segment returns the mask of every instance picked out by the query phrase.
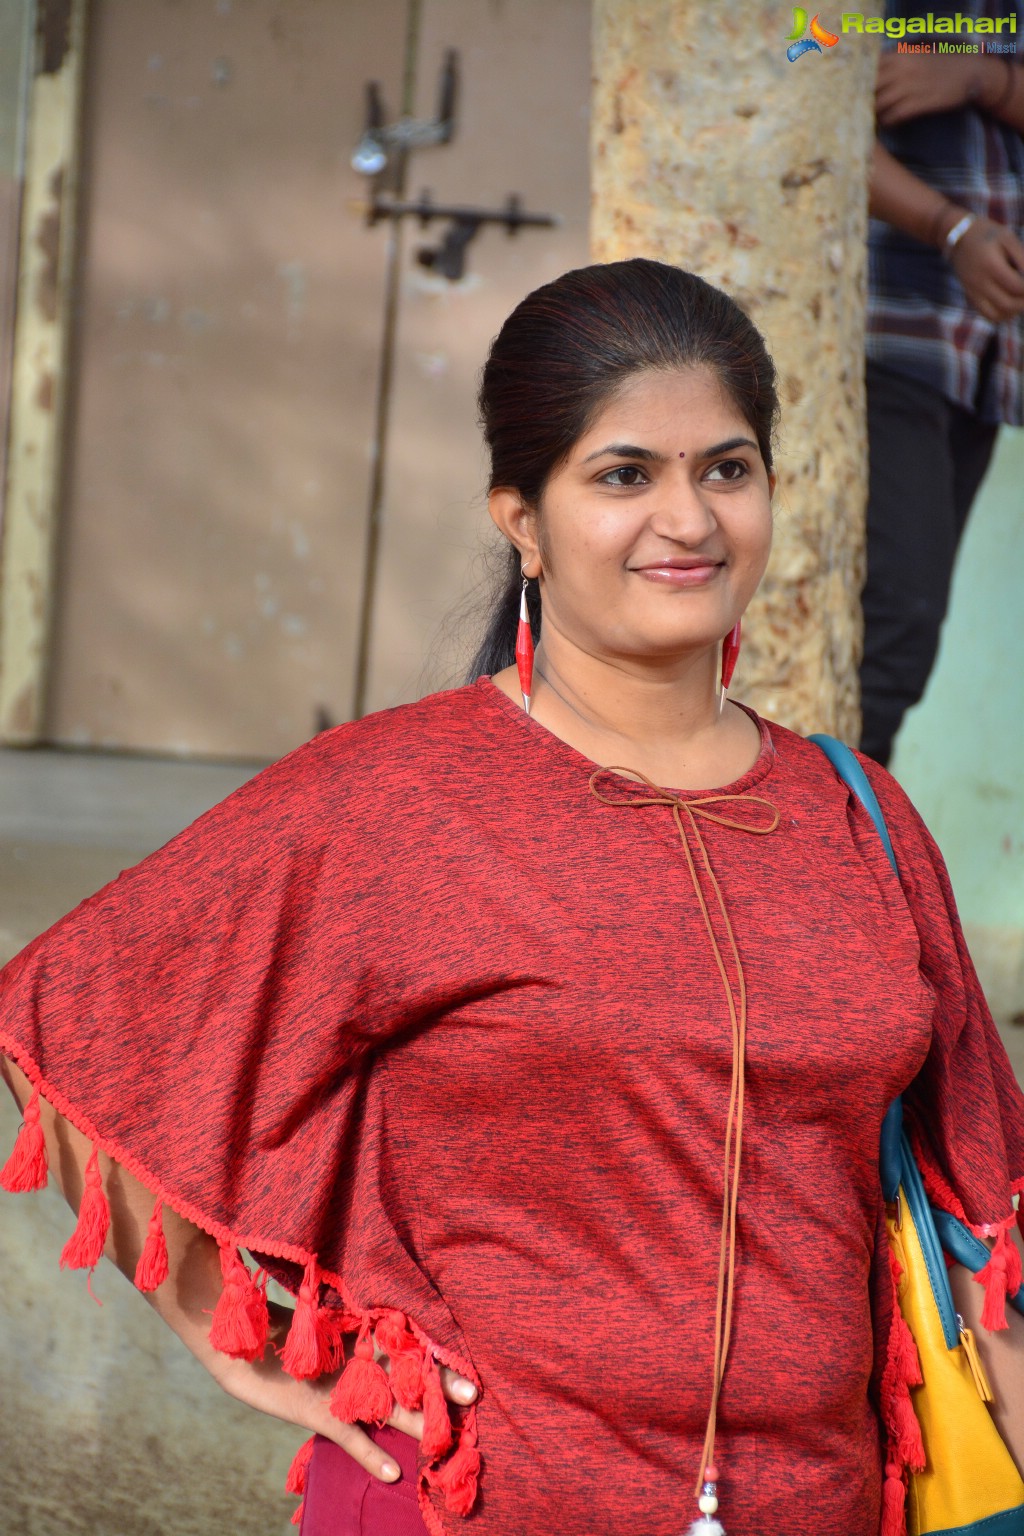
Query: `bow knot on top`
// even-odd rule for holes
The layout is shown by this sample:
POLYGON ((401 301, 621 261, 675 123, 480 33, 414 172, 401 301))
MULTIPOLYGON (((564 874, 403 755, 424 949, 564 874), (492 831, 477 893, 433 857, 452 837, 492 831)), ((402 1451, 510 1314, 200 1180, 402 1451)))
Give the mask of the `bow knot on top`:
POLYGON ((663 789, 641 772, 621 766, 607 766, 594 771, 589 781, 590 792, 603 804, 638 808, 659 805, 670 807, 681 834, 681 816, 685 811, 694 825, 696 817, 725 827, 758 835, 768 835, 777 829, 781 819, 779 811, 767 800, 751 794, 716 793, 691 797, 663 789), (733 806, 739 815, 722 814, 722 807, 733 806), (602 778, 608 781, 606 789, 597 787, 602 778), (649 790, 647 794, 635 793, 642 788, 649 790))

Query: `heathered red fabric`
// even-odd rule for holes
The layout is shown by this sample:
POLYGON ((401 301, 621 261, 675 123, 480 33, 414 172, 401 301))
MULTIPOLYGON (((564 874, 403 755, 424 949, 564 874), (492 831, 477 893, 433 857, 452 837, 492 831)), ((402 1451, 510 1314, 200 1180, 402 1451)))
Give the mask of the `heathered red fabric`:
MULTIPOLYGON (((275 765, 35 941, 0 976, 0 1042, 61 1109, 185 1215, 257 1252, 302 1264, 311 1255, 360 1308, 397 1307, 482 1387, 478 1421, 484 1473, 468 1527, 431 1495, 428 1525, 487 1536, 678 1536, 695 1514, 692 1491, 708 1405, 730 1043, 725 1001, 669 808, 628 804, 646 791, 613 777, 617 805, 600 804, 588 789, 593 766, 485 681, 329 731, 275 765)), ((905 796, 884 771, 866 764, 889 821, 904 883, 894 877, 869 821, 817 749, 781 727, 764 725, 757 765, 726 792, 767 798, 782 818, 769 837, 704 822, 701 831, 735 929, 749 993, 748 1084, 733 1341, 719 1413, 720 1516, 730 1536, 876 1536, 881 1452, 868 1381, 887 1327, 886 1286, 871 1279, 880 1205, 877 1160, 879 1126, 891 1097, 905 1088, 941 1172, 975 1222, 1005 1219, 1024 1172, 1024 1105, 963 945, 942 860, 905 796)))

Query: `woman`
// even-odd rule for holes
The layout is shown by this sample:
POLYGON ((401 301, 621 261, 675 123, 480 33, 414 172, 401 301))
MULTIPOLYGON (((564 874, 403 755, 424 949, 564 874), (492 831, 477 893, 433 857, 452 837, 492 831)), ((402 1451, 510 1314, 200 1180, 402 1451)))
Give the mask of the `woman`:
MULTIPOLYGON (((1024 1105, 968 961, 939 853, 892 779, 872 767, 901 865, 898 882, 869 823, 816 747, 719 697, 719 653, 762 578, 770 549, 775 375, 759 333, 731 300, 689 273, 641 259, 572 272, 524 299, 493 344, 480 396, 492 463, 490 513, 510 544, 509 579, 471 685, 325 733, 274 766, 32 944, 3 975, 0 1040, 27 1119, 6 1182, 27 1188, 44 1176, 42 1131, 80 1217, 63 1261, 91 1266, 105 1247, 231 1395, 317 1433, 293 1478, 306 1486, 304 1533, 456 1531, 467 1513, 481 1535, 676 1536, 684 1527, 756 1536, 772 1530, 864 1536, 899 1527, 905 1472, 896 1430, 907 1384, 885 1370, 892 1306, 877 1165, 879 1126, 890 1100, 904 1089, 925 1171, 1007 1257, 1024 1170, 1024 1105), (252 1279, 238 1246, 299 1296, 287 1337, 252 1279), (523 587, 538 630, 532 679, 512 665, 523 587)), ((1020 1377, 1021 1329, 985 1339, 1018 1455, 1024 1455, 1024 1407, 1003 1384, 1020 1377)), ((983 1288, 966 1284, 960 1307, 976 1316, 983 1288)))

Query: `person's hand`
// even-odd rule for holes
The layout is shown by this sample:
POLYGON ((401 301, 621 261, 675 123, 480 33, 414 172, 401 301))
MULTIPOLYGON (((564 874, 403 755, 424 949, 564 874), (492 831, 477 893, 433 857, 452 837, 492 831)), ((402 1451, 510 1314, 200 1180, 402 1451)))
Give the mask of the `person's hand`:
POLYGON ((984 217, 977 217, 949 255, 950 264, 962 284, 971 303, 989 322, 1000 323, 1024 312, 1024 245, 1010 229, 984 217))
POLYGON ((883 127, 895 126, 914 117, 956 109, 975 99, 980 83, 979 60, 973 56, 920 54, 906 55, 887 52, 879 60, 875 91, 875 109, 877 122, 883 127))
MULTIPOLYGON (((400 1469, 359 1424, 344 1424, 329 1411, 328 1396, 340 1372, 310 1381, 298 1381, 286 1374, 281 1366, 276 1349, 268 1346, 263 1360, 252 1364, 207 1353, 204 1363, 227 1394, 248 1406, 334 1441, 375 1479, 392 1483, 400 1478, 400 1469)), ((447 1400, 463 1407, 477 1399, 475 1384, 442 1366, 440 1373, 442 1389, 447 1400)), ((417 1440, 423 1439, 423 1412, 410 1412, 396 1403, 386 1423, 417 1440)), ((269 1345, 283 1346, 291 1313, 285 1308, 271 1306, 271 1329, 269 1345)), ((390 1361, 377 1349, 374 1358, 389 1372, 390 1361)), ((346 1357, 350 1354, 354 1336, 346 1342, 346 1357)))

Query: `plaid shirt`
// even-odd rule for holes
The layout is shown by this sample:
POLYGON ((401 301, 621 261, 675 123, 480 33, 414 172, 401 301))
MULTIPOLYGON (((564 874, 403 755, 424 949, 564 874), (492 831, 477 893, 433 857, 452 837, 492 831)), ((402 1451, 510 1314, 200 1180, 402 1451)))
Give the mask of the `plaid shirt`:
MULTIPOLYGON (((973 307, 944 255, 879 219, 869 220, 868 294, 866 352, 869 359, 928 384, 985 421, 1024 425, 1024 315, 997 326, 987 321, 973 307), (982 360, 991 344, 993 349, 982 368, 982 360)), ((909 170, 957 204, 1024 234, 1024 137, 978 109, 966 108, 919 117, 878 133, 882 144, 909 170)), ((1009 0, 962 0, 949 5, 933 0, 925 7, 889 0, 887 16, 953 15, 1018 16, 1018 33, 1003 32, 991 40, 1016 44, 1016 54, 1001 54, 1017 66, 1024 65, 1024 4, 1009 0)), ((896 40, 886 39, 886 48, 896 48, 896 40)))

